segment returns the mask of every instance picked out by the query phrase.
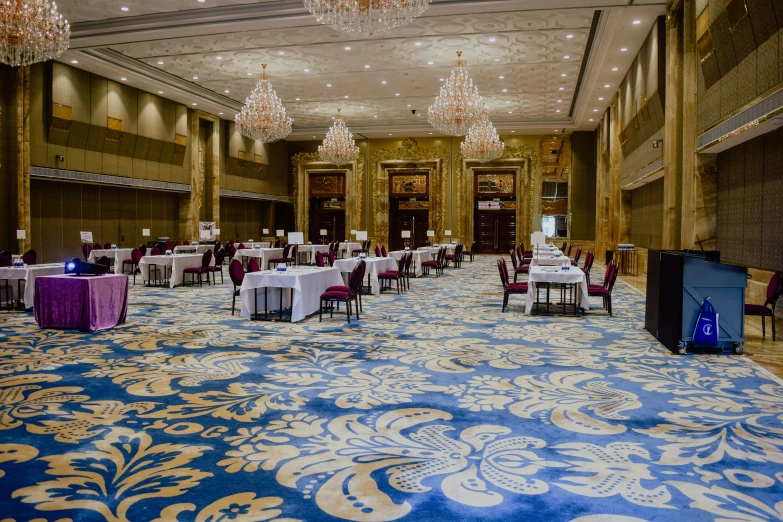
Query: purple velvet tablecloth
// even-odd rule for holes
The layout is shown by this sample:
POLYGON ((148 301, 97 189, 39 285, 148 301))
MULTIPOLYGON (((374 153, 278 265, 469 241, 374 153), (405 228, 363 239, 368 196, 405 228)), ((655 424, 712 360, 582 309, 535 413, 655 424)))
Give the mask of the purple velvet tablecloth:
POLYGON ((128 303, 128 275, 107 274, 98 276, 83 276, 65 275, 36 277, 35 284, 34 311, 36 320, 41 328, 75 329, 92 332, 111 328, 125 322, 128 303))

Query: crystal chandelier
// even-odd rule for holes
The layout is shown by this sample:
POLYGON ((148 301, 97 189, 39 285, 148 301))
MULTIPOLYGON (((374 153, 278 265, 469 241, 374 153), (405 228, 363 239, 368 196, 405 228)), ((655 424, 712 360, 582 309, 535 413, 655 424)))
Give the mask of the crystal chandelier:
POLYGON ((58 13, 56 4, 47 0, 0 0, 0 63, 12 66, 26 66, 31 64, 56 58, 69 48, 70 24, 58 13))
POLYGON ((273 89, 266 73, 266 64, 262 64, 263 71, 259 78, 259 82, 246 101, 239 114, 235 115, 235 122, 240 133, 245 136, 265 143, 269 143, 282 139, 291 133, 293 120, 286 115, 286 110, 273 89))
POLYGON ((505 145, 500 139, 493 124, 487 119, 474 125, 469 129, 465 140, 461 145, 462 154, 464 158, 469 159, 476 160, 483 163, 502 157, 505 149, 505 145))
POLYGON ((304 5, 314 16, 319 23, 326 24, 342 32, 367 36, 384 33, 396 28, 409 24, 429 7, 430 0, 304 0, 304 5))
POLYGON ((318 153, 321 160, 337 166, 340 166, 354 161, 358 158, 360 151, 352 137, 340 114, 339 108, 334 123, 327 133, 322 145, 318 147, 318 153))
POLYGON ((454 67, 448 79, 442 87, 434 103, 428 110, 428 121, 438 130, 447 134, 461 136, 475 123, 486 119, 487 112, 482 99, 465 69, 466 63, 461 57, 462 52, 457 52, 458 59, 453 62, 454 67))

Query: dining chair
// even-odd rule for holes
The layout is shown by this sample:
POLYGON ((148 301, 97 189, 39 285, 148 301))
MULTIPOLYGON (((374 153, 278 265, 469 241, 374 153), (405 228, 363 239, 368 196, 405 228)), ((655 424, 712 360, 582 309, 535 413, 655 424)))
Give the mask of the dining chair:
POLYGON ((513 249, 509 251, 515 276, 514 277, 514 283, 517 283, 518 274, 529 274, 530 269, 530 265, 518 265, 517 258, 515 253, 513 249))
POLYGON ((346 303, 346 310, 348 322, 350 325, 351 305, 352 300, 355 304, 356 308, 356 318, 359 320, 360 307, 359 302, 359 296, 366 269, 366 264, 364 260, 360 260, 354 268, 350 275, 349 279, 348 292, 340 291, 327 291, 321 295, 320 299, 319 316, 319 322, 322 321, 324 302, 330 310, 330 317, 333 317, 334 309, 334 304, 342 302, 346 303))
POLYGON ((99 244, 100 243, 95 243, 93 246, 93 250, 100 250, 104 248, 99 244))
POLYGON ((232 301, 232 315, 234 315, 236 297, 240 296, 240 288, 243 282, 245 273, 242 264, 239 260, 232 260, 229 265, 229 275, 233 284, 232 301))
POLYGON ((577 247, 574 258, 575 259, 571 260, 571 265, 574 266, 578 266, 578 263, 581 256, 582 250, 581 246, 577 247))
POLYGON ((381 245, 381 249, 382 257, 384 257, 384 258, 388 256, 388 253, 386 249, 385 245, 381 245))
POLYGON ((82 247, 82 251, 85 261, 88 261, 89 259, 90 254, 92 250, 92 245, 85 243, 82 247))
POLYGON ((22 257, 23 262, 28 266, 37 264, 37 255, 35 251, 36 250, 29 249, 22 257))
POLYGON ((315 262, 317 267, 323 267, 325 266, 323 253, 319 251, 317 251, 315 257, 315 262))
POLYGON ((140 260, 142 259, 143 255, 140 249, 134 248, 131 253, 131 258, 123 260, 122 265, 122 272, 124 275, 126 265, 130 264, 134 279, 133 283, 135 286, 135 277, 139 267, 138 266, 140 260))
POLYGON ((283 250, 282 256, 269 259, 267 264, 269 269, 271 269, 273 264, 275 265, 284 263, 288 264, 290 257, 289 255, 291 250, 291 245, 286 245, 283 250))
POLYGON ((760 316, 762 324, 762 337, 765 338, 765 325, 766 317, 771 317, 772 329, 772 340, 776 341, 776 320, 775 313, 776 303, 783 292, 783 274, 776 272, 772 277, 767 287, 765 305, 751 304, 745 304, 745 316, 760 316))
POLYGON ((405 288, 404 279, 404 272, 406 268, 408 256, 410 254, 403 254, 398 265, 398 269, 385 271, 378 274, 378 278, 381 285, 380 291, 382 294, 385 288, 391 289, 391 281, 395 281, 397 288, 397 294, 400 294, 401 283, 404 292, 405 288), (384 285, 388 282, 388 286, 384 285))
POLYGON ((581 269, 585 274, 587 279, 587 283, 590 284, 590 274, 594 260, 594 251, 588 251, 585 257, 584 265, 581 269))
POLYGON ((259 272, 261 269, 259 264, 257 258, 253 257, 248 261, 247 268, 247 273, 259 272))
POLYGON ((561 252, 565 252, 568 244, 567 241, 564 241, 561 247, 561 252))
POLYGON ((498 268, 502 284, 504 291, 504 295, 502 307, 502 313, 504 313, 507 306, 508 308, 508 301, 511 294, 528 294, 528 282, 519 282, 509 283, 509 276, 506 263, 504 258, 498 258, 497 263, 498 268))
POLYGON ((610 318, 612 315, 612 310, 611 293, 617 277, 619 269, 617 262, 611 261, 607 265, 603 285, 588 285, 588 297, 603 297, 603 308, 608 311, 610 318))
POLYGON ((221 277, 221 284, 225 283, 224 282, 224 278, 222 268, 225 258, 225 251, 221 249, 222 250, 217 251, 214 257, 215 259, 215 264, 208 267, 209 272, 213 275, 213 279, 216 285, 216 273, 220 273, 221 277))
POLYGON ((329 264, 329 266, 334 266, 336 259, 336 255, 334 251, 330 250, 328 254, 329 264))
POLYGON ((187 281, 185 277, 186 275, 190 274, 190 283, 194 284, 198 281, 199 287, 203 287, 203 274, 207 275, 208 286, 210 284, 209 269, 209 263, 212 258, 212 251, 209 249, 204 252, 202 256, 201 266, 184 268, 183 273, 183 286, 187 286, 187 281))
POLYGON ((373 240, 369 239, 365 242, 363 249, 363 253, 364 253, 369 256, 370 254, 370 248, 372 241, 373 240))
POLYGON ((360 245, 361 245, 360 248, 351 250, 351 257, 356 257, 363 252, 364 252, 365 248, 364 246, 366 241, 362 241, 360 245))
POLYGON ((380 246, 376 244, 375 249, 375 257, 379 258, 382 257, 381 252, 380 246))
MULTIPOLYGON (((12 288, 7 279, 0 280, 0 307, 2 304, 2 297, 4 293, 7 299, 5 299, 8 311, 13 309, 13 299, 12 288)), ((5 251, 0 254, 0 268, 9 267, 13 266, 13 261, 10 252, 6 255, 1 255, 6 253, 5 251)))
POLYGON ((190 241, 188 240, 184 240, 182 244, 184 245, 182 246, 190 246, 190 241))
POLYGON ((464 255, 469 257, 471 262, 475 261, 474 260, 474 255, 477 243, 476 241, 473 241, 469 250, 464 251, 463 254, 464 255))
POLYGON ((109 250, 110 248, 111 250, 111 243, 108 242, 103 245, 103 249, 109 250))

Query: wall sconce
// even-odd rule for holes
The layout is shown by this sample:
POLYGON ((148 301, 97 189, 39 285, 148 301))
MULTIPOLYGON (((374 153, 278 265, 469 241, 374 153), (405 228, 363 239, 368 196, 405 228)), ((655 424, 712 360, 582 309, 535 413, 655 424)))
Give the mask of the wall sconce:
POLYGON ((663 143, 664 140, 662 139, 655 139, 657 140, 652 140, 652 147, 655 149, 659 148, 663 143))

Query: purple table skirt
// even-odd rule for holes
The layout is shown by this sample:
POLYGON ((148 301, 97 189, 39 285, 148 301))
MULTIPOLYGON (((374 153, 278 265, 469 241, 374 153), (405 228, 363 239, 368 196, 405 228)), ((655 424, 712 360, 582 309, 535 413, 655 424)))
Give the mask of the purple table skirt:
POLYGON ((79 276, 67 275, 43 276, 35 279, 34 311, 36 320, 41 328, 75 329, 92 332, 111 328, 125 322, 128 303, 128 275, 121 275, 108 274, 99 276, 79 276))

